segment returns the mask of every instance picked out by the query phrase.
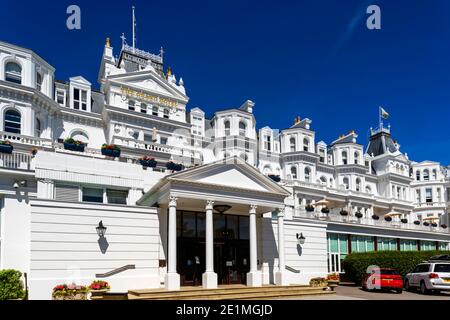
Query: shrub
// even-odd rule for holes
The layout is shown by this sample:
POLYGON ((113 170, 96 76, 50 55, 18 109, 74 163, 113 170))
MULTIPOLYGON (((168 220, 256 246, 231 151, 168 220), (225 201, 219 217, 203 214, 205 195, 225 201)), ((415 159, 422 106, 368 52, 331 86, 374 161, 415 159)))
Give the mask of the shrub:
POLYGON ((407 252, 395 251, 376 251, 378 252, 352 253, 346 257, 343 262, 343 268, 345 271, 345 277, 359 285, 366 274, 367 268, 372 265, 382 268, 392 268, 397 269, 402 276, 403 277, 414 269, 416 265, 426 260, 435 255, 442 254, 448 254, 448 251, 411 251, 407 252))
POLYGON ((25 292, 23 283, 21 279, 22 274, 20 271, 9 269, 0 270, 0 300, 16 299, 25 298, 25 292))

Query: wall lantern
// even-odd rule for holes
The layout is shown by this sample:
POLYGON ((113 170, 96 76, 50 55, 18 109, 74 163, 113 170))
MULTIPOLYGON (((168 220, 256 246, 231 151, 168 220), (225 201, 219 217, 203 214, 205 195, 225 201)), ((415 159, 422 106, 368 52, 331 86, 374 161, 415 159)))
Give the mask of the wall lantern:
POLYGON ((96 228, 97 233, 100 238, 103 238, 106 232, 106 228, 107 229, 103 224, 101 220, 96 228))
POLYGON ((296 236, 299 245, 303 245, 305 242, 305 238, 302 233, 298 234, 297 232, 296 236))

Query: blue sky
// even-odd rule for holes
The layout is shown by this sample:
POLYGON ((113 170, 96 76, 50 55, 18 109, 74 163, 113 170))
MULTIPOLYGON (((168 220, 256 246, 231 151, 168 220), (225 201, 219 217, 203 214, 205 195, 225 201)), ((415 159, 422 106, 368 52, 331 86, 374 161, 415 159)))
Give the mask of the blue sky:
POLYGON ((22 1, 3 2, 0 23, 0 40, 23 46, 34 50, 56 68, 57 79, 66 80, 71 76, 82 75, 96 85, 99 64, 106 36, 110 38, 117 55, 121 43, 120 36, 123 31, 131 43, 131 5, 136 5, 137 29, 137 47, 157 53, 161 45, 165 50, 165 66, 171 66, 178 79, 182 75, 190 100, 188 107, 200 106, 210 117, 216 109, 238 106, 248 98, 257 103, 254 110, 258 128, 268 125, 280 129, 289 127, 296 116, 307 117, 313 120, 312 127, 317 132, 317 140, 329 142, 353 129, 359 134, 358 143, 367 144, 369 128, 378 123, 378 106, 382 105, 391 115, 388 121, 392 126, 392 132, 410 158, 417 161, 428 159, 450 164, 450 137, 448 133, 450 112, 450 0, 371 1, 361 0, 246 1, 240 0, 178 1, 22 1), (366 28, 366 7, 371 4, 380 5, 382 13, 382 30, 371 31, 366 28), (66 7, 75 3, 81 7, 81 30, 71 31, 66 28, 66 7))

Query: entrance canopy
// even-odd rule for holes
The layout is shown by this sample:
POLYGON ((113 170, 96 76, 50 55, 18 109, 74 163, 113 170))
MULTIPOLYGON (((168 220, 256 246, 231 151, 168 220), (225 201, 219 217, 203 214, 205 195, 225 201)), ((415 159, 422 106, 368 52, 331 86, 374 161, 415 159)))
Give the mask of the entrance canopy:
POLYGON ((284 207, 284 199, 291 194, 285 189, 261 173, 242 159, 236 156, 169 175, 162 179, 137 202, 140 205, 154 206, 168 203, 170 197, 176 197, 183 208, 194 208, 208 200, 212 200, 216 204, 232 204, 234 214, 248 214, 248 205, 255 205, 258 213, 265 213, 284 207))

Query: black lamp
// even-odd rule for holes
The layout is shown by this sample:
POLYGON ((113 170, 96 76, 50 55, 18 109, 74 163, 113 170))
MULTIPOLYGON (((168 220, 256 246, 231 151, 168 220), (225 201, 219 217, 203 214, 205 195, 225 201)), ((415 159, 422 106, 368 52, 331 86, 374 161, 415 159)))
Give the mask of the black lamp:
POLYGON ((298 234, 300 233, 297 233, 296 236, 299 245, 303 245, 305 242, 305 238, 302 233, 298 234))
POLYGON ((100 238, 103 238, 106 232, 106 228, 107 229, 103 224, 101 220, 96 228, 97 233, 100 238))
POLYGON ((214 204, 213 209, 221 214, 222 214, 230 209, 232 207, 229 205, 225 205, 226 204, 222 205, 215 205, 214 204))

